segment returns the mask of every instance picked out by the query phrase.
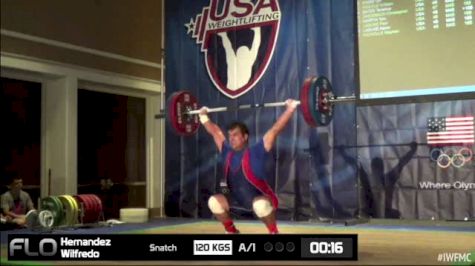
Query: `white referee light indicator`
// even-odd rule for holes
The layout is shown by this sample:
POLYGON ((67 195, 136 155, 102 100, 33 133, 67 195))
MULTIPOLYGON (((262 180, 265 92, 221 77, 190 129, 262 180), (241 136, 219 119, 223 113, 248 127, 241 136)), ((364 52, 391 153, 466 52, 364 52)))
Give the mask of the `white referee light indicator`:
POLYGON ((288 242, 286 245, 286 250, 289 252, 293 252, 295 249, 295 244, 292 242, 288 242))
POLYGON ((264 250, 267 252, 271 252, 273 249, 273 244, 269 242, 266 242, 264 245, 264 250))

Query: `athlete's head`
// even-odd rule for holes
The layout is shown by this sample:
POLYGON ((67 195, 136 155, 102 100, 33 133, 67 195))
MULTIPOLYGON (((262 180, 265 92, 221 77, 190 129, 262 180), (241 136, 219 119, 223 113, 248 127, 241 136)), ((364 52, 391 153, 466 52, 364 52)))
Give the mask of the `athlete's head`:
POLYGON ((231 146, 233 150, 238 151, 244 149, 247 145, 248 143, 249 133, 248 129, 246 125, 240 122, 234 122, 228 126, 228 139, 231 146))

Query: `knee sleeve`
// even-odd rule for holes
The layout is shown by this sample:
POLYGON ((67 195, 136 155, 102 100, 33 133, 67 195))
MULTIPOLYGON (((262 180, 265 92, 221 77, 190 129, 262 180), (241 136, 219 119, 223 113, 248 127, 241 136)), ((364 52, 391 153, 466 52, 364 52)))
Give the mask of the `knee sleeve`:
POLYGON ((225 210, 221 204, 216 198, 217 197, 211 196, 208 201, 208 206, 212 213, 215 214, 221 214, 225 212, 225 210))
POLYGON ((253 209, 256 215, 260 218, 266 217, 267 216, 271 214, 273 210, 273 206, 272 206, 270 201, 265 199, 259 199, 253 202, 253 209))

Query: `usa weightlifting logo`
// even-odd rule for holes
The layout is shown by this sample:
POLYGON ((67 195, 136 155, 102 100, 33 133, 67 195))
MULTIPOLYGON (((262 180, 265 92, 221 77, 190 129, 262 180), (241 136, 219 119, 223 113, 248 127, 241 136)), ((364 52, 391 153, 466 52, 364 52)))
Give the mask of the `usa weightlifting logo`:
POLYGON ((202 9, 202 12, 198 14, 185 25, 187 33, 200 45, 201 52, 205 54, 205 64, 209 77, 218 90, 230 98, 236 98, 251 90, 261 78, 265 72, 273 55, 276 42, 278 37, 281 14, 278 0, 210 0, 210 4, 202 9))

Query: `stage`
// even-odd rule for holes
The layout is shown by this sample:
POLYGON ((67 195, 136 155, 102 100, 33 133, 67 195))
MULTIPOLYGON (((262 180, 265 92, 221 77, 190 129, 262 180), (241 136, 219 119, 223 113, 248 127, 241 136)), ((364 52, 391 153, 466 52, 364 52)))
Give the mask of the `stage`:
MULTIPOLYGON (((470 263, 451 263, 438 261, 441 253, 471 253, 472 265, 475 260, 475 221, 435 221, 405 220, 389 220, 375 219, 365 223, 347 226, 343 223, 292 222, 284 221, 279 222, 280 234, 358 234, 358 261, 310 261, 298 262, 301 265, 432 265, 436 264, 455 265, 470 265, 470 263)), ((15 233, 70 234, 224 234, 222 226, 214 220, 169 218, 156 220, 143 224, 125 224, 110 226, 83 228, 64 228, 47 231, 23 229, 12 231, 1 231, 1 265, 68 265, 81 264, 120 265, 132 265, 138 262, 121 261, 62 262, 64 261, 41 262, 7 261, 7 235, 15 233)), ((154 265, 179 265, 183 264, 192 265, 218 265, 222 264, 243 265, 293 265, 297 262, 290 261, 170 261, 140 261, 139 264, 154 265)), ((254 220, 240 220, 235 223, 242 234, 263 234, 267 232, 263 224, 254 220)))

